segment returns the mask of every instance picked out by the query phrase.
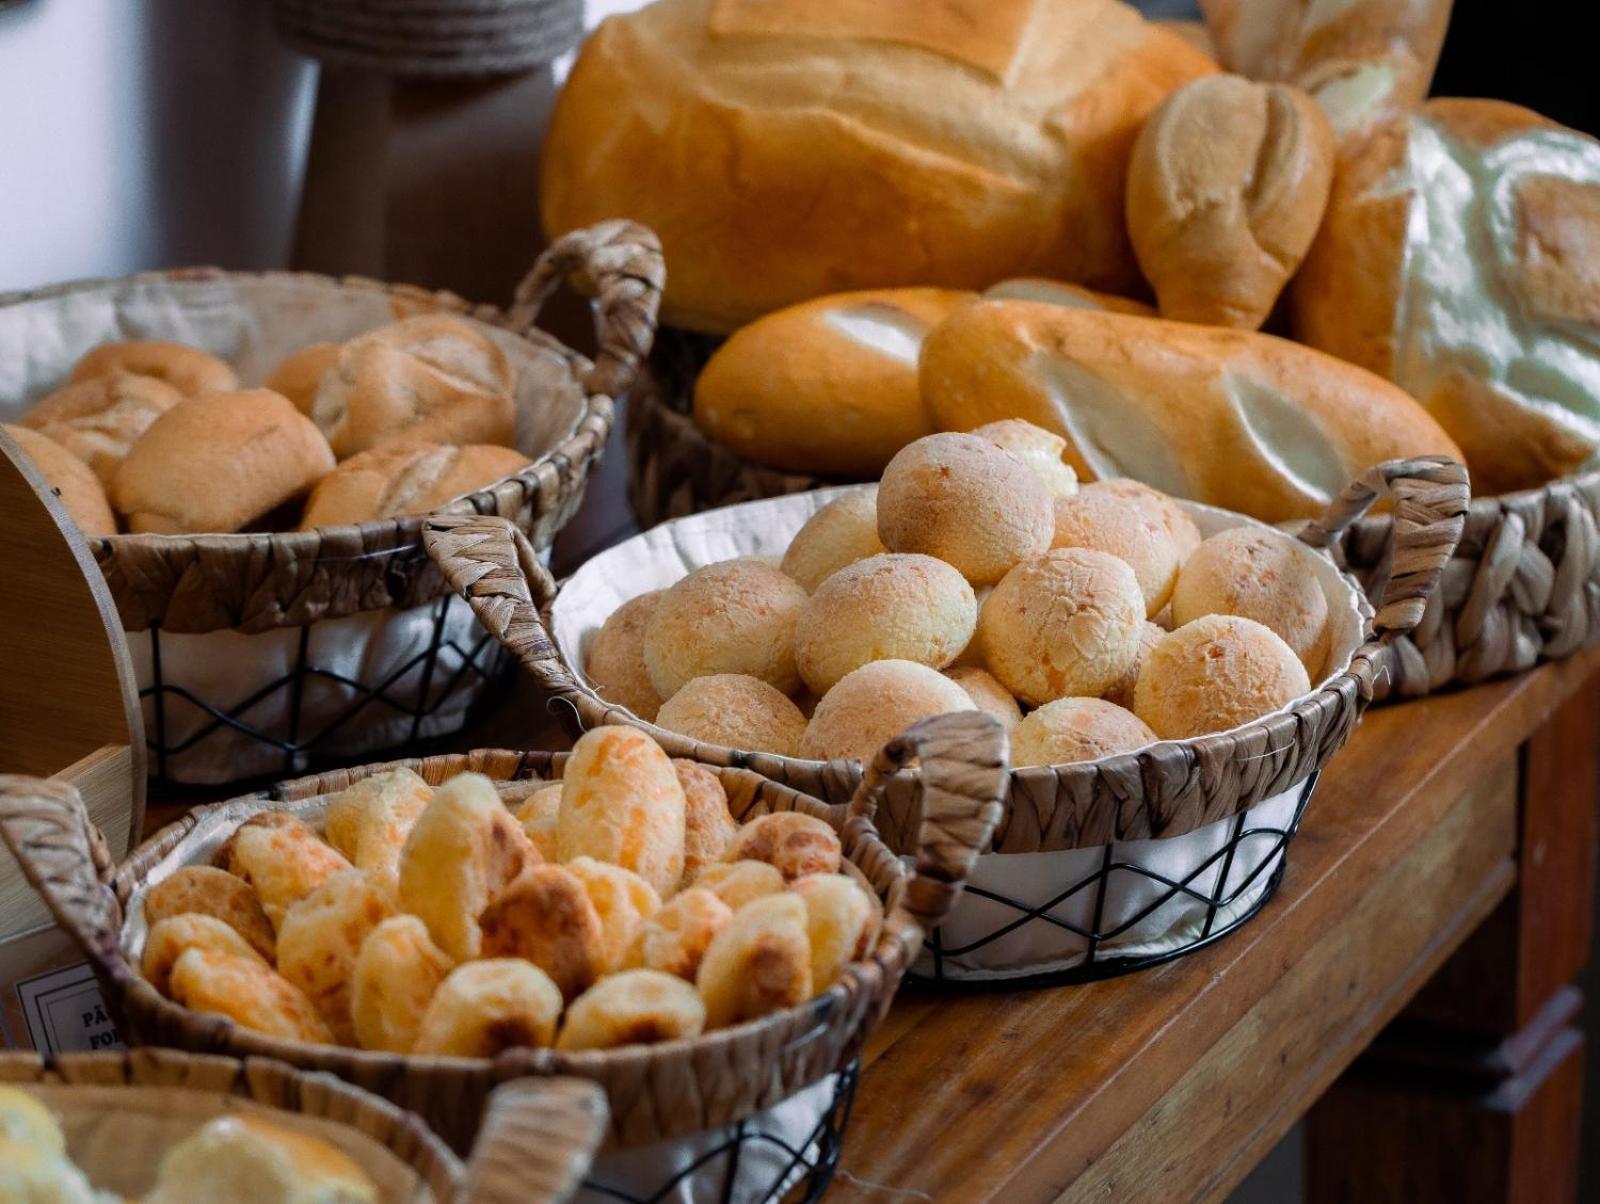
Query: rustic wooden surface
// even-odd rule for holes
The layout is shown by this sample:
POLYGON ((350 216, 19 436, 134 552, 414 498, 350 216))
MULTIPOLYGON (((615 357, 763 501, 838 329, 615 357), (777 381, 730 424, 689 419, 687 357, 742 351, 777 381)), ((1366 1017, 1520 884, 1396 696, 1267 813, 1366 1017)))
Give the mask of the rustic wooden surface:
POLYGON ((1145 972, 1088 986, 950 996, 907 990, 864 1054, 867 1065, 833 1195, 838 1200, 888 1200, 921 1192, 937 1200, 1219 1199, 1228 1191, 1512 888, 1518 842, 1512 772, 1519 748, 1571 695, 1596 686, 1600 650, 1519 678, 1371 713, 1350 744, 1329 766, 1291 851, 1289 871, 1276 899, 1251 923, 1210 949, 1145 972))

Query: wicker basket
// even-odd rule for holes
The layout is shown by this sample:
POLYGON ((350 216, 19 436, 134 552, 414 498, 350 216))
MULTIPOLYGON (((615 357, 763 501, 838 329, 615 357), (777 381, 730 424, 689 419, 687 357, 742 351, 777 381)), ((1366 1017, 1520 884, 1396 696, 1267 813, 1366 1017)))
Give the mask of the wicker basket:
MULTIPOLYGON (((1384 493, 1395 501, 1390 564, 1374 624, 1360 589, 1328 563, 1319 568, 1348 664, 1288 708, 1232 730, 1086 763, 1014 770, 992 857, 980 858, 963 904, 944 926, 923 967, 930 975, 973 978, 1102 973, 1110 962, 1128 969, 1220 935, 1265 901, 1315 774, 1342 745, 1388 669, 1388 646, 1417 623, 1458 538, 1467 501, 1466 472, 1449 460, 1423 459, 1381 465, 1350 487, 1324 518, 1307 526, 1301 537, 1316 549, 1328 547, 1384 493)), ((553 609, 557 589, 525 543, 503 521, 440 515, 429 518, 423 541, 490 630, 544 689, 563 700, 580 727, 620 722, 643 727, 672 752, 714 764, 742 766, 826 800, 848 798, 862 779, 857 762, 816 762, 704 745, 642 721, 598 697, 571 665, 578 635, 553 609)), ((623 566, 628 547, 604 554, 581 571, 631 594, 666 585, 703 560, 774 554, 829 493, 715 511, 638 537, 639 556, 623 566)), ((900 849, 917 822, 914 774, 890 782, 881 826, 886 840, 900 849)), ((1250 521, 1204 507, 1190 506, 1203 532, 1250 521)), ((571 613, 587 629, 605 619, 581 601, 571 613)))
MULTIPOLYGON (((304 1069, 327 1070, 415 1112, 458 1151, 472 1142, 490 1088, 523 1075, 568 1075, 594 1080, 605 1089, 611 1112, 611 1149, 597 1160, 594 1177, 611 1198, 661 1199, 670 1188, 694 1198, 766 1199, 799 1178, 825 1184, 838 1151, 837 1135, 853 1084, 853 1065, 865 1035, 879 1021, 926 930, 947 912, 998 818, 1005 771, 1005 736, 993 719, 973 714, 926 721, 892 744, 848 807, 826 805, 743 769, 718 769, 735 814, 747 817, 773 810, 800 810, 826 819, 840 830, 846 855, 885 900, 886 922, 869 959, 852 965, 832 988, 807 1004, 696 1038, 600 1052, 511 1051, 491 1060, 413 1057, 287 1041, 238 1027, 223 1017, 193 1013, 162 997, 136 970, 142 921, 138 892, 182 864, 205 860, 244 817, 265 809, 288 809, 315 823, 328 795, 383 766, 340 771, 284 784, 266 793, 198 809, 142 845, 119 870, 94 861, 95 842, 75 792, 50 781, 0 776, 0 831, 58 919, 86 952, 129 1041, 208 1052, 275 1057, 304 1069), (913 870, 881 843, 871 822, 886 780, 910 757, 920 758, 923 823, 913 870)), ((481 752, 404 762, 435 784, 461 771, 479 771, 501 781, 559 776, 566 754, 481 752)))
POLYGON ((322 1138, 351 1156, 392 1204, 547 1204, 570 1199, 588 1167, 604 1127, 604 1099, 592 1084, 573 1079, 523 1080, 499 1087, 490 1098, 482 1135, 466 1166, 414 1115, 327 1074, 302 1072, 267 1058, 238 1059, 158 1048, 121 1053, 66 1054, 49 1060, 30 1053, 0 1053, 0 1082, 34 1089, 67 1130, 68 1154, 97 1187, 133 1199, 146 1193, 165 1149, 217 1115, 248 1113, 322 1138))
MULTIPOLYGON (((498 660, 418 547, 420 516, 303 532, 192 536, 116 535, 90 541, 128 636, 144 704, 152 777, 168 782, 212 783, 288 773, 457 730, 493 679, 498 660)), ((447 293, 299 274, 173 271, 0 296, 0 419, 20 414, 31 398, 60 382, 84 350, 111 337, 164 337, 194 343, 235 361, 245 381, 259 380, 283 354, 312 338, 343 339, 410 313, 447 312, 478 320, 518 367, 518 444, 535 462, 510 478, 450 503, 449 511, 496 514, 513 521, 543 550, 577 507, 612 423, 613 407, 650 345, 663 272, 655 236, 631 223, 610 223, 558 239, 540 258, 509 311, 470 305, 447 293), (567 274, 583 272, 598 294, 601 352, 593 365, 532 326, 540 305, 567 274)))

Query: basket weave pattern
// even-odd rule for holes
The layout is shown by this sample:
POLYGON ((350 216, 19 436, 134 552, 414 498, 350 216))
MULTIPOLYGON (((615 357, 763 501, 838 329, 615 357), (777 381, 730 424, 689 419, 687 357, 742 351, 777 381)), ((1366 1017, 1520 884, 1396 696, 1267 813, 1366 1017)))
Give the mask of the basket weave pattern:
MULTIPOLYGON (((239 819, 262 809, 304 810, 384 766, 342 770, 283 784, 270 792, 195 810, 145 843, 115 873, 90 842, 92 829, 76 792, 59 783, 0 776, 0 830, 32 882, 88 955, 129 1040, 198 1051, 274 1057, 304 1069, 326 1070, 415 1112, 458 1151, 472 1142, 488 1093, 498 1083, 526 1075, 569 1075, 598 1082, 609 1098, 614 1142, 629 1147, 719 1128, 775 1105, 801 1089, 848 1066, 888 1003, 928 929, 943 917, 998 819, 1005 771, 1005 736, 993 719, 973 713, 921 723, 883 751, 883 767, 848 807, 831 807, 743 770, 718 769, 736 816, 795 809, 826 819, 840 831, 845 854, 886 901, 884 927, 867 960, 853 964, 828 991, 805 1005, 689 1040, 603 1051, 512 1050, 493 1060, 405 1056, 288 1041, 238 1027, 222 1016, 192 1012, 161 996, 138 972, 121 948, 123 910, 161 859, 182 847, 197 825, 220 806, 239 819), (881 802, 881 781, 913 756, 923 764, 925 824, 911 874, 878 837, 871 821, 881 802)), ((435 785, 461 771, 482 772, 498 781, 559 777, 566 754, 482 751, 403 762, 435 785)))

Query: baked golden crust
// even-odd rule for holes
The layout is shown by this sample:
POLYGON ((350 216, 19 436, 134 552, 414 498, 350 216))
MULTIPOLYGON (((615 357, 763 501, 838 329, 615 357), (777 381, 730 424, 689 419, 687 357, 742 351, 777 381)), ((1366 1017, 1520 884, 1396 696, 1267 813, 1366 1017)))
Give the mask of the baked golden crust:
POLYGON ((399 1053, 411 1052, 429 1003, 455 963, 433 943, 423 922, 414 916, 405 915, 388 918, 371 931, 363 942, 351 972, 350 993, 352 1023, 356 1038, 361 1048, 399 1053))
POLYGON ((25 427, 0 423, 0 429, 12 438, 45 480, 56 492, 69 515, 87 536, 99 536, 116 534, 117 522, 104 490, 92 469, 69 451, 44 435, 25 427))
POLYGON ((843 856, 839 836, 829 824, 818 818, 799 812, 781 811, 762 816, 742 826, 724 852, 724 860, 731 862, 751 860, 764 862, 777 868, 787 883, 805 875, 837 872, 843 856))
POLYGON ((171 972, 179 957, 191 947, 259 961, 265 967, 271 962, 246 942, 236 929, 211 915, 196 913, 179 913, 151 923, 146 935, 140 970, 145 979, 165 996, 171 993, 171 972))
POLYGON ((104 487, 108 487, 133 444, 157 418, 182 400, 183 395, 171 385, 154 377, 115 372, 66 385, 37 402, 22 419, 22 424, 50 438, 90 466, 104 487))
POLYGON ((813 995, 810 945, 807 927, 807 911, 803 899, 790 891, 758 898, 742 907, 712 941, 705 954, 698 973, 697 986, 705 1007, 708 1030, 755 1019, 782 1008, 797 1006, 813 995))
POLYGON ((332 1044, 332 1035, 306 996, 258 958, 195 947, 187 948, 172 965, 170 985, 172 1000, 194 1011, 218 1013, 247 1028, 284 1038, 318 1044, 332 1044))
POLYGON ((169 384, 187 397, 239 389, 239 381, 232 368, 216 356, 197 348, 178 343, 158 340, 124 340, 103 343, 90 350, 77 363, 69 379, 78 382, 118 372, 131 373, 155 378, 169 384))
POLYGON ((727 794, 716 774, 708 766, 675 757, 672 764, 685 794, 685 850, 683 884, 689 884, 704 866, 719 861, 739 828, 730 812, 727 794))
POLYGON ((179 868, 165 879, 146 890, 142 897, 143 913, 147 924, 152 927, 169 917, 189 913, 211 916, 233 928, 261 957, 270 960, 275 956, 276 940, 274 930, 253 889, 239 877, 215 867, 198 865, 179 868))
POLYGON ((705 1025, 705 1008, 694 987, 674 976, 649 969, 634 969, 611 975, 593 986, 571 1005, 564 1018, 555 1047, 564 1050, 608 1049, 626 1045, 650 1044, 699 1035, 705 1025))
POLYGON ((228 868, 253 888, 266 915, 276 929, 280 928, 290 907, 335 875, 353 868, 343 856, 320 839, 307 825, 291 816, 286 816, 287 822, 243 825, 234 833, 228 868))
POLYGON ((311 492, 300 525, 301 530, 341 524, 353 524, 406 515, 424 514, 460 496, 492 485, 532 463, 513 448, 489 445, 448 446, 437 443, 402 443, 385 443, 352 456, 319 481, 311 492))
POLYGON ((562 1008, 561 992, 543 971, 528 962, 515 958, 483 960, 457 966, 441 983, 424 1014, 412 1051, 417 1054, 490 1059, 510 1048, 551 1045, 562 1008))
POLYGON ((595 982, 606 969, 606 935, 598 914, 582 881, 560 865, 540 865, 526 871, 506 888, 479 916, 484 957, 522 957, 546 972, 569 1004, 595 982))
POLYGON ((644 658, 644 639, 647 625, 665 591, 656 589, 632 598, 608 616, 590 643, 585 660, 584 672, 594 690, 607 701, 625 707, 646 722, 654 722, 662 700, 651 680, 644 658))
POLYGON ((304 992, 340 1044, 350 1045, 357 1041, 352 1019, 351 982, 356 961, 368 934, 393 913, 392 886, 388 881, 358 869, 337 874, 289 908, 279 929, 276 964, 281 976, 304 992))
POLYGON ((576 743, 564 770, 557 833, 558 851, 563 862, 590 856, 638 874, 658 893, 671 894, 683 877, 686 800, 672 762, 652 737, 636 729, 618 726, 602 726, 587 731, 576 743))

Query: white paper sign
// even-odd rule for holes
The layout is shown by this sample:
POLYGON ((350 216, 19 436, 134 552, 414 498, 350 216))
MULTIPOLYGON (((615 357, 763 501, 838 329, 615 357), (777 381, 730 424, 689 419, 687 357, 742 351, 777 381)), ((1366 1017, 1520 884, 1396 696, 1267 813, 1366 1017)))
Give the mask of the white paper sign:
POLYGON ((30 1044, 39 1053, 52 1055, 68 1052, 119 1050, 125 1048, 104 1003, 90 964, 83 962, 16 982, 15 987, 30 1044))

